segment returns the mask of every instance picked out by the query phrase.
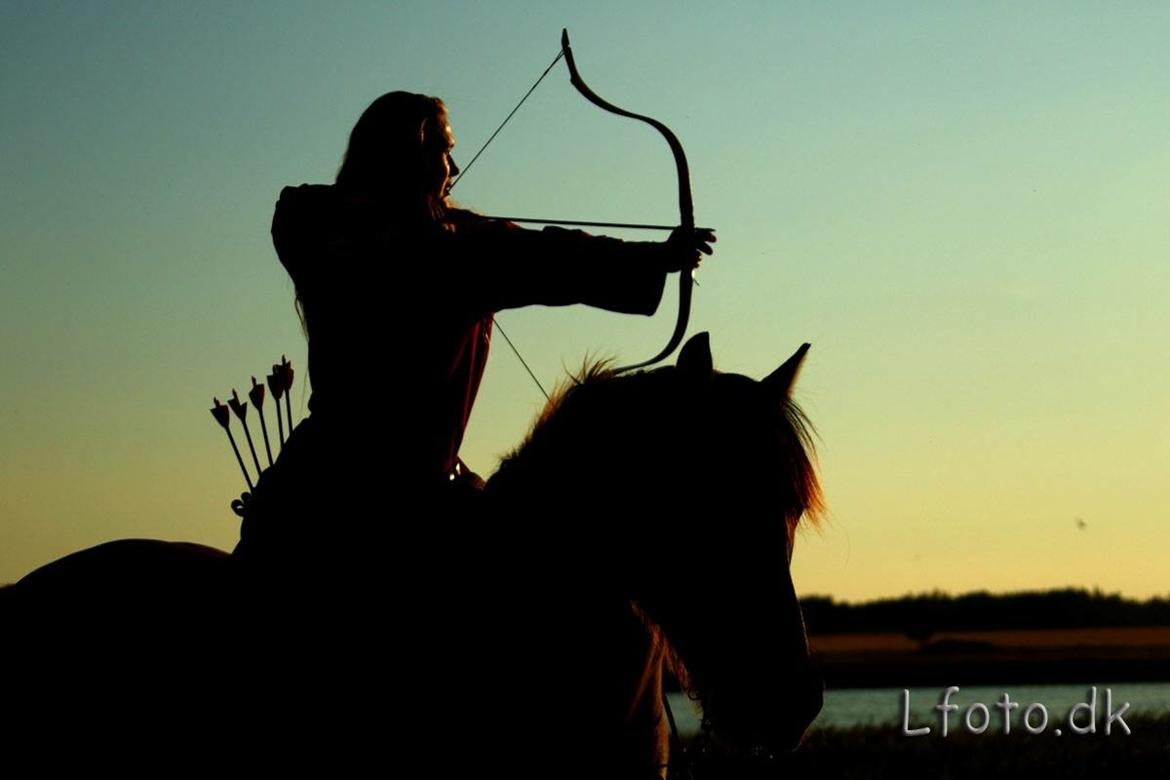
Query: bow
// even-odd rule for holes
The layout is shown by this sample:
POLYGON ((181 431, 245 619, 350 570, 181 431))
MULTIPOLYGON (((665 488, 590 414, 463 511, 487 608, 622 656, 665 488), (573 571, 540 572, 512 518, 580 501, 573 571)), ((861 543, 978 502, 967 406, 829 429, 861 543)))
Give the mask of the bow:
MULTIPOLYGON (((562 30, 561 51, 545 71, 452 183, 451 188, 465 175, 486 148, 507 123, 544 77, 560 59, 564 59, 569 70, 571 83, 581 95, 595 105, 611 113, 645 122, 658 130, 670 147, 676 166, 680 219, 679 226, 691 232, 695 227, 689 169, 685 152, 676 135, 659 120, 621 108, 598 96, 582 78, 576 65, 566 28, 562 30)), ((680 344, 688 326, 694 280, 694 271, 679 271, 679 308, 674 330, 667 344, 652 358, 616 369, 615 374, 650 366, 670 356, 680 344)), ((582 222, 505 217, 487 217, 517 222, 535 222, 539 223, 653 229, 675 229, 668 226, 623 223, 582 222)))
MULTIPOLYGON (((621 108, 600 97, 585 83, 576 66, 569 40, 567 29, 563 29, 561 41, 563 55, 570 73, 571 84, 590 102, 611 113, 644 122, 658 130, 670 147, 676 166, 680 220, 680 226, 690 233, 695 227, 689 167, 683 147, 675 134, 659 120, 621 108)), ((688 326, 693 284, 693 271, 683 270, 678 273, 680 281, 678 314, 674 330, 666 346, 652 358, 635 364, 618 368, 615 373, 620 373, 652 365, 670 356, 680 344, 688 326)))

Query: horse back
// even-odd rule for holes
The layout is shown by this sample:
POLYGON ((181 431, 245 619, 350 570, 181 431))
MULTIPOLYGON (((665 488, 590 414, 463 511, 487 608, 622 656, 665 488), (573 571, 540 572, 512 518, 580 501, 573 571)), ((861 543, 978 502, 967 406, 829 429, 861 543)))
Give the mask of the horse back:
POLYGON ((114 648, 147 647, 169 641, 173 646, 192 637, 206 636, 209 624, 222 624, 225 604, 230 604, 231 570, 227 553, 201 545, 140 539, 113 541, 71 554, 35 570, 5 590, 0 601, 0 621, 8 633, 7 651, 22 654, 28 663, 48 657, 93 659, 106 654, 113 657, 125 655, 114 648))

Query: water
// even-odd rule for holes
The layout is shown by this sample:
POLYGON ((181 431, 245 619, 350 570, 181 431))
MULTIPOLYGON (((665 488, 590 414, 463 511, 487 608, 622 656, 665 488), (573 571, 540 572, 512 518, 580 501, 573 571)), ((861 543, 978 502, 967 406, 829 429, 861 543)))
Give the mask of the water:
MULTIPOLYGON (((1090 685, 1017 685, 964 687, 949 700, 961 708, 949 716, 951 729, 961 729, 965 708, 976 701, 987 706, 991 718, 989 731, 1003 731, 1002 709, 994 706, 1006 693, 1021 706, 1012 710, 1012 727, 1019 728, 1023 710, 1035 701, 1043 704, 1048 711, 1048 728, 1053 729, 1067 723, 1069 711, 1075 704, 1088 701, 1090 685)), ((878 689, 847 689, 826 691, 824 707, 811 728, 870 726, 901 728, 903 715, 903 689, 882 688, 878 689)), ((1107 715, 1105 707, 1105 688, 1111 689, 1112 707, 1115 712, 1126 701, 1131 705, 1126 714, 1170 714, 1170 683, 1154 683, 1095 683, 1097 690, 1096 717, 1099 728, 1107 715)), ((940 727, 939 712, 933 708, 940 703, 944 687, 910 689, 910 729, 929 725, 935 733, 940 727)), ((684 737, 698 732, 701 717, 696 704, 680 694, 669 694, 669 700, 680 731, 684 737)), ((1039 726, 1040 716, 1038 711, 1032 715, 1031 724, 1039 726)), ((1084 725, 1087 715, 1080 715, 1077 722, 1084 725)), ((981 724, 981 713, 976 713, 974 723, 981 724)))

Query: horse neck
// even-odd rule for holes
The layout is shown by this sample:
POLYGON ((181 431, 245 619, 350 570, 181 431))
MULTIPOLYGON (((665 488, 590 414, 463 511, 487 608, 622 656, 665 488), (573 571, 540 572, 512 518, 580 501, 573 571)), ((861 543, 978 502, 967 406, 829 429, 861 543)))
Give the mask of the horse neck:
POLYGON ((667 416, 652 406, 656 399, 655 384, 662 384, 663 376, 636 375, 628 377, 589 380, 553 404, 525 441, 488 480, 485 491, 493 511, 531 530, 533 537, 564 541, 576 547, 573 557, 593 556, 611 572, 621 566, 658 572, 661 560, 655 540, 663 517, 661 473, 660 437, 652 431, 667 416))

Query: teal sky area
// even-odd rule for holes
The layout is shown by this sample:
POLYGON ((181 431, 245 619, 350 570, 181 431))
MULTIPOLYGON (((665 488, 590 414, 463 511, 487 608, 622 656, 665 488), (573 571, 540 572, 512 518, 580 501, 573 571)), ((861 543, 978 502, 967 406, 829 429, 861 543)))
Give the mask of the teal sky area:
MULTIPOLYGON (((281 186, 333 180, 352 124, 371 99, 396 88, 438 95, 450 106, 458 162, 465 163, 557 53, 561 27, 569 27, 580 71, 602 96, 670 124, 689 153, 698 222, 718 228, 717 255, 702 266, 690 331, 709 330, 719 368, 763 377, 805 340, 814 344, 795 394, 817 426, 829 514, 822 531, 803 534, 793 566, 798 590, 856 600, 927 590, 1097 587, 1135 597, 1170 594, 1170 348, 1170 7, 1163 3, 419 3, 8 3, 0 4, 0 481, 0 583, 75 549, 120 537, 184 539, 231 549, 239 528, 227 505, 244 485, 209 406, 287 353, 299 370, 294 405, 304 414, 305 343, 267 230, 281 186)), ((455 191, 460 202, 488 213, 667 223, 677 220, 674 168, 667 146, 650 128, 600 112, 575 92, 559 64, 455 191)), ((675 317, 673 285, 654 320, 584 310, 531 308, 499 318, 545 385, 590 354, 641 360, 664 344, 675 317)), ((464 459, 485 475, 522 436, 544 399, 501 340, 496 344, 464 448, 464 459)), ((386 332, 385 359, 411 333, 386 332)), ((386 290, 387 306, 409 303, 409 290, 386 290)))

